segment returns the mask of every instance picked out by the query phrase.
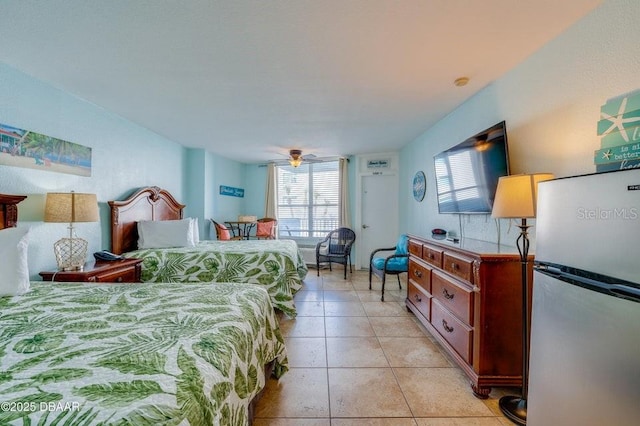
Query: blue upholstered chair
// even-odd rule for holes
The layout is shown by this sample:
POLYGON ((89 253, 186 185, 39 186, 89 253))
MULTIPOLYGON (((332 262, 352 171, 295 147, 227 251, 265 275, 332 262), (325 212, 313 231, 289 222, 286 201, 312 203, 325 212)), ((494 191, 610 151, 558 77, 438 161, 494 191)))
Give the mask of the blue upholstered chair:
POLYGON ((372 275, 374 274, 382 279, 382 284, 381 301, 384 301, 384 295, 386 275, 396 275, 398 280, 399 288, 401 288, 400 274, 408 271, 408 235, 401 235, 395 247, 377 249, 372 252, 370 257, 369 280, 369 288, 371 291, 372 275), (384 251, 394 251, 394 253, 386 257, 376 257, 376 253, 384 251))

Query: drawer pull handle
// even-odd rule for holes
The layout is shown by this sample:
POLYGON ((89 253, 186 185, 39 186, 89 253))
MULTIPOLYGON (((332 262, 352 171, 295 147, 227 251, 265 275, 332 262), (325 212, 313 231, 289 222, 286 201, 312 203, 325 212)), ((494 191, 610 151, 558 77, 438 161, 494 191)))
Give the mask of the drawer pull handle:
POLYGON ((459 270, 459 265, 454 262, 452 262, 451 265, 452 270, 456 271, 459 270))
POLYGON ((421 278, 422 278, 422 274, 420 270, 416 269, 414 272, 416 276, 416 277, 421 278))
POLYGON ((446 332, 451 333, 454 331, 454 328, 449 326, 445 319, 442 319, 442 324, 446 332))
POLYGON ((123 278, 122 277, 118 277, 116 280, 116 282, 120 283, 123 282, 123 278))
POLYGON ((433 260, 435 256, 434 255, 433 253, 429 253, 428 256, 428 258, 433 260))
POLYGON ((443 288, 443 293, 444 297, 448 300, 450 300, 454 299, 455 294, 449 293, 446 288, 444 290, 443 288))
POLYGON ((423 300, 416 294, 415 293, 414 298, 417 302, 421 302, 423 300))

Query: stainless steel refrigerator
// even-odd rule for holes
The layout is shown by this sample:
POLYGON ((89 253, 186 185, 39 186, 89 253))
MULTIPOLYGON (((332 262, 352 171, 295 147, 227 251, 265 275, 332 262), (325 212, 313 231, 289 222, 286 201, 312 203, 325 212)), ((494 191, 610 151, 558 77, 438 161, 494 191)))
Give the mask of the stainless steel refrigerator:
POLYGON ((539 184, 532 308, 528 406, 527 425, 534 426, 593 425, 640 425, 640 169, 556 179, 539 184))

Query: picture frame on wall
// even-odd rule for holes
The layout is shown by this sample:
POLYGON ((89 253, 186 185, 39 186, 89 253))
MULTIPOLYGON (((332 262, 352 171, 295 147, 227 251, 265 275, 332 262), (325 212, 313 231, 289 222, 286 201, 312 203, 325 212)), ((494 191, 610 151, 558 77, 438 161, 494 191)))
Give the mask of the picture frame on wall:
POLYGON ((42 170, 88 177, 91 176, 92 162, 92 148, 35 132, 0 123, 0 165, 42 170))

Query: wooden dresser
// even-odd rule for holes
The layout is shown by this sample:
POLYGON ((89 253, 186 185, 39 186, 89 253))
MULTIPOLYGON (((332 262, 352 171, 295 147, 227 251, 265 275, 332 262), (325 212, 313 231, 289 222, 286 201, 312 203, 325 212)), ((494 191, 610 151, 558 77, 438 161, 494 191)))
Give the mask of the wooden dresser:
MULTIPOLYGON (((410 256, 406 305, 417 317, 430 333, 440 342, 471 380, 471 386, 475 395, 480 398, 487 398, 492 386, 522 386, 522 309, 521 261, 516 248, 502 246, 492 243, 466 239, 460 243, 410 236, 409 247, 410 256)), ((529 271, 531 283, 532 268, 530 263, 529 271)))

